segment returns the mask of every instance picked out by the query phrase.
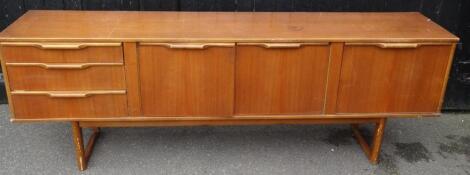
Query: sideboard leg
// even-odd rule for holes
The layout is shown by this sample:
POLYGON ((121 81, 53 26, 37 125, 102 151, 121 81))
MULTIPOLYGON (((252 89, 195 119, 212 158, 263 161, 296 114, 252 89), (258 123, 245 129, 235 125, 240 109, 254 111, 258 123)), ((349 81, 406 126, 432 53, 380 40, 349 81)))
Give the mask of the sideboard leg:
POLYGON ((377 164, 381 146, 386 120, 386 118, 381 118, 376 124, 372 143, 370 146, 359 130, 358 124, 352 124, 352 130, 357 141, 365 153, 369 160, 372 164, 377 164))
POLYGON ((88 142, 85 149, 83 139, 82 132, 82 128, 79 126, 79 122, 72 122, 72 127, 73 139, 75 147, 76 152, 76 156, 78 167, 80 171, 84 171, 87 167, 87 163, 90 157, 93 150, 94 144, 96 140, 99 136, 100 132, 99 128, 93 128, 93 132, 88 141, 88 142))
POLYGON ((384 130, 385 128, 386 118, 382 118, 376 125, 374 134, 373 139, 371 155, 370 155, 369 159, 373 164, 377 164, 383 138, 384 130))

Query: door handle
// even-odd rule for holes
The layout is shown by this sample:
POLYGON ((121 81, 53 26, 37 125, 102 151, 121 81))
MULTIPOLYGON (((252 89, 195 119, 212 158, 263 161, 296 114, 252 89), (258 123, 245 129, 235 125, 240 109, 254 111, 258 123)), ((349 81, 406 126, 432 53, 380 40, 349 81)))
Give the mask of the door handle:
POLYGON ((151 45, 162 46, 173 49, 205 49, 209 47, 234 47, 235 45, 235 43, 139 43, 139 45, 151 45))
POLYGON ((239 43, 236 45, 241 45, 241 46, 245 45, 252 46, 257 46, 270 49, 281 48, 299 48, 305 45, 327 45, 330 43, 239 43))
POLYGON ((419 48, 420 46, 427 45, 451 45, 451 43, 345 43, 345 45, 350 46, 374 46, 385 49, 408 49, 419 48))

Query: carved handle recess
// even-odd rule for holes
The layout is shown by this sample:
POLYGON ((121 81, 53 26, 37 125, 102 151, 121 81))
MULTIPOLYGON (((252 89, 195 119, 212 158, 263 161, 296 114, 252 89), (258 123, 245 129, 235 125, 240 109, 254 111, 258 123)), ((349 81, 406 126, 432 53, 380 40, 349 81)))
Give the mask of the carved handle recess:
POLYGON ((378 43, 377 46, 381 48, 417 48, 421 45, 417 43, 378 43))
POLYGON ((328 43, 238 43, 238 45, 245 45, 258 46, 266 48, 299 48, 305 45, 328 45, 328 43))
POLYGON ((94 95, 105 95, 120 94, 124 94, 127 92, 124 90, 106 90, 86 91, 32 91, 16 90, 11 92, 12 95, 46 95, 52 98, 83 98, 88 97, 94 95))
POLYGON ((344 45, 359 46, 374 46, 385 49, 410 49, 417 48, 423 45, 445 45, 448 43, 347 43, 344 45))
POLYGON ((82 49, 90 46, 103 47, 112 47, 121 46, 121 43, 43 43, 23 42, 2 42, 0 45, 5 46, 29 46, 36 47, 42 49, 67 49, 65 50, 73 49, 71 50, 82 49))
POLYGON ((6 63, 7 66, 24 66, 41 67, 45 69, 85 69, 94 66, 121 66, 124 64, 122 63, 75 63, 59 64, 51 63, 53 64, 39 63, 6 63))
POLYGON ((153 45, 162 46, 173 49, 204 49, 210 47, 233 47, 236 45, 233 43, 140 43, 140 45, 153 45))

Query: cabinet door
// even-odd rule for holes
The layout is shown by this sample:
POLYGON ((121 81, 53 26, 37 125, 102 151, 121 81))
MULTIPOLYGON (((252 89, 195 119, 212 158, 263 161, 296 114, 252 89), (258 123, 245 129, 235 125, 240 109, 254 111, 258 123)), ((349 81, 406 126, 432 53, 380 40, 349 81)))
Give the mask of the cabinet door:
POLYGON ((236 70, 236 103, 235 110, 238 115, 253 114, 317 114, 321 113, 324 105, 324 99, 329 58, 329 44, 314 44, 278 43, 272 44, 262 43, 258 44, 252 43, 250 44, 241 44, 237 47, 236 70))
POLYGON ((430 45, 408 44, 370 44, 364 45, 350 44, 345 46, 344 51, 341 72, 340 83, 338 92, 337 109, 337 113, 403 113, 426 112, 438 112, 442 94, 445 83, 446 75, 452 49, 452 45, 430 45))
POLYGON ((143 116, 230 116, 233 112, 234 72, 234 43, 228 43, 185 44, 159 43, 141 43, 138 48, 139 56, 142 108, 143 116))

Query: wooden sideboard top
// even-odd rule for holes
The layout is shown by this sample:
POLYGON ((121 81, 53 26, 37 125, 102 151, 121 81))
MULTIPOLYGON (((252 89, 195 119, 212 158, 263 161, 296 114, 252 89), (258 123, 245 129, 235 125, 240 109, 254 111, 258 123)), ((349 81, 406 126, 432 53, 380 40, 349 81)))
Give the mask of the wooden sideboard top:
POLYGON ((174 42, 307 42, 335 41, 344 42, 457 42, 458 38, 419 13, 415 12, 370 13, 348 12, 344 13, 322 12, 141 12, 119 11, 61 11, 31 10, 22 16, 0 34, 0 41, 123 41, 174 42))

